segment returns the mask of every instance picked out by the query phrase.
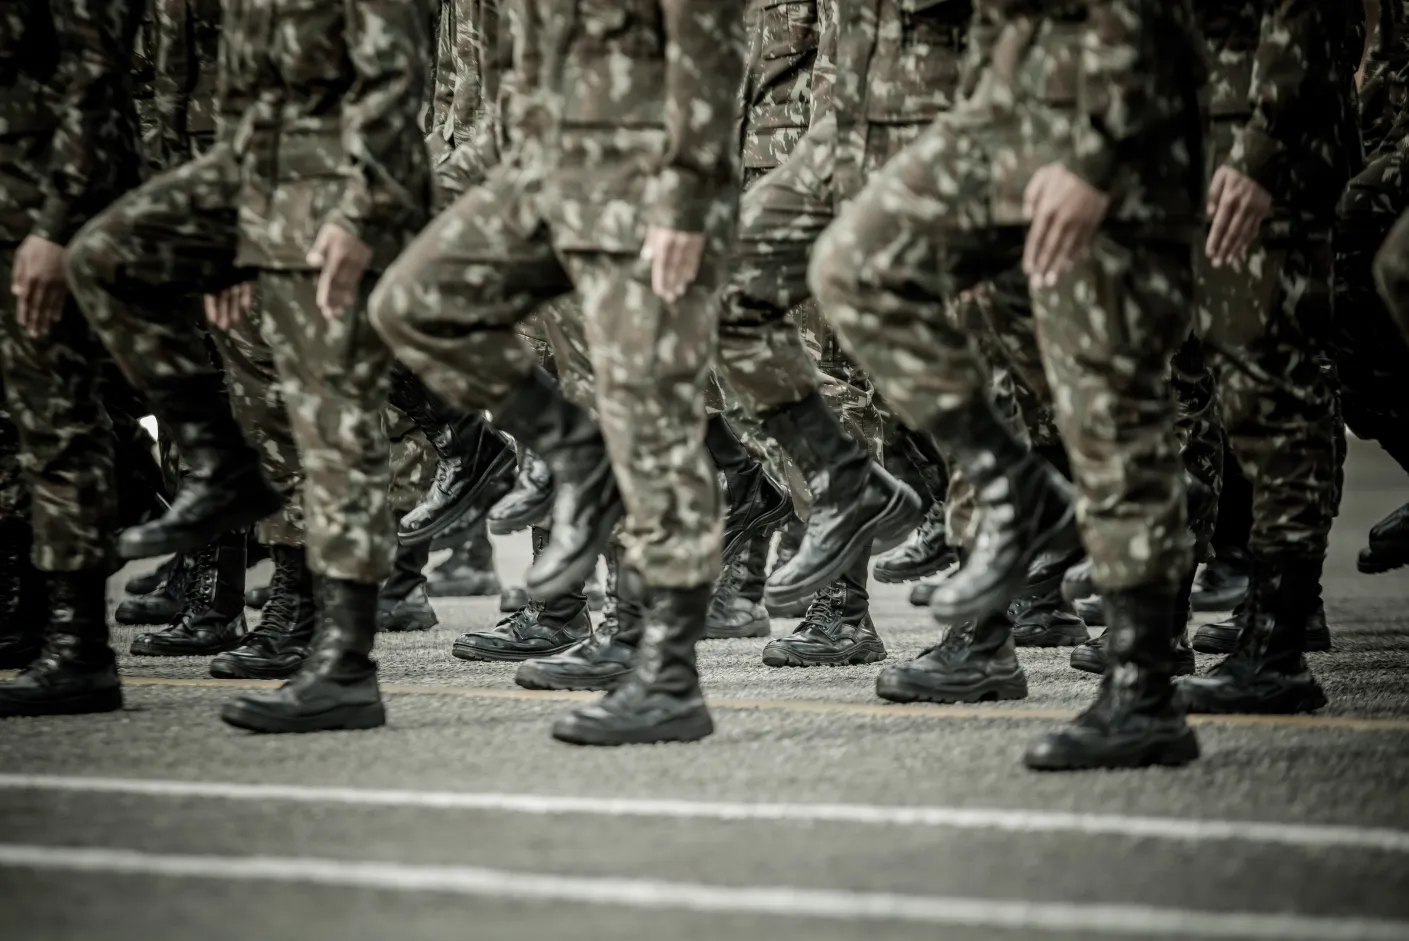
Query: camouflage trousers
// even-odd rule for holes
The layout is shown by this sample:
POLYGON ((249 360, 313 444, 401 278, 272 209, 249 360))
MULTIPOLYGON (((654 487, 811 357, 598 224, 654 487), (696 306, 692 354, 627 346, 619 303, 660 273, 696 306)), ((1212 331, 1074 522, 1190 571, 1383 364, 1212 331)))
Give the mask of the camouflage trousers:
MULTIPOLYGON (((1168 359, 1188 332, 1192 279, 1187 242, 1160 242, 1106 229, 1055 286, 1031 292, 1038 346, 1053 399, 1056 424, 1068 452, 1079 493, 1078 511, 1096 582, 1105 591, 1155 584, 1173 588, 1192 567, 1192 546, 1185 522, 1185 496, 1168 379, 1168 359)), ((955 328, 945 307, 971 288, 998 279, 1019 266, 1025 233, 1022 227, 1003 225, 993 212, 993 170, 1011 144, 1013 129, 982 114, 942 117, 876 174, 819 241, 809 274, 814 291, 845 346, 907 425, 916 430, 933 429, 944 412, 965 407, 990 381, 989 371, 972 334, 955 328)))
MULTIPOLYGON (((1174 359, 1174 378, 1186 440, 1208 458, 1188 462, 1197 474, 1221 474, 1217 437, 1208 427, 1220 416, 1228 448, 1253 488, 1253 522, 1248 548, 1259 556, 1323 557, 1338 504, 1337 416, 1334 389, 1323 365, 1331 323, 1332 254, 1329 237, 1256 243, 1244 260, 1214 270, 1202 252, 1196 253, 1196 344, 1186 344, 1174 359)), ((1213 523, 1199 520, 1195 529, 1212 534, 1213 523)))
MULTIPOLYGON (((372 300, 372 319, 399 358, 458 409, 492 411, 522 383, 536 362, 536 351, 517 334, 521 323, 544 305, 576 293, 581 302, 581 326, 591 364, 597 416, 612 459, 627 512, 622 539, 628 563, 653 587, 692 587, 712 582, 718 571, 721 532, 715 476, 705 453, 703 388, 715 341, 722 246, 710 248, 699 278, 681 301, 668 305, 651 292, 648 266, 634 254, 556 250, 551 232, 513 168, 501 167, 439 215, 413 242, 382 278, 372 300)), ((544 324, 560 326, 572 318, 549 316, 544 324)), ((556 345, 560 378, 566 373, 562 349, 556 345)))
POLYGON ((1335 254, 1334 313, 1330 342, 1339 380, 1341 406, 1347 426, 1361 439, 1377 441, 1404 469, 1409 470, 1409 358, 1409 346, 1374 288, 1374 257, 1402 212, 1409 210, 1409 156, 1394 151, 1376 159, 1348 185, 1339 203, 1334 241, 1335 254))
POLYGON ((21 517, 28 519, 30 508, 29 492, 24 482, 24 476, 20 466, 21 443, 19 429, 14 423, 5 405, 3 377, 0 375, 0 520, 21 517))
POLYGON ((388 446, 382 415, 389 389, 390 354, 368 321, 365 304, 372 280, 365 281, 360 301, 338 319, 324 318, 315 305, 316 271, 239 269, 235 264, 238 241, 238 171, 226 148, 219 147, 202 157, 154 179, 119 199, 81 231, 69 246, 69 279, 88 319, 134 385, 140 389, 213 370, 199 327, 183 311, 179 299, 252 279, 261 304, 260 333, 271 350, 305 478, 302 495, 309 565, 319 575, 365 583, 382 581, 390 571, 393 534, 388 504, 388 446))
MULTIPOLYGON (((31 562, 41 571, 70 571, 104 569, 112 563, 116 502, 114 488, 114 436, 111 422, 101 400, 106 353, 71 300, 47 335, 38 339, 28 336, 18 323, 15 298, 7 289, 0 292, 0 371, 8 414, 16 431, 8 469, 0 469, 11 499, 23 506, 18 484, 27 492, 34 539, 31 562)), ((0 285, 11 281, 14 247, 0 248, 0 285)))

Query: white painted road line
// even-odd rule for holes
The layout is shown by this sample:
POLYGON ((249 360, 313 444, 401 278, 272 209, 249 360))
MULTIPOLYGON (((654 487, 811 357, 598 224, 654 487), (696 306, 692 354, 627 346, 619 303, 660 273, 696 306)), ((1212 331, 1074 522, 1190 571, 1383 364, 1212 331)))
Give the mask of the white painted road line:
POLYGON ((888 826, 922 826, 1021 833, 1072 833, 1195 842, 1242 841, 1318 849, 1347 848, 1409 853, 1409 831, 1381 828, 1017 810, 923 806, 757 803, 366 789, 330 787, 14 774, 0 774, 0 789, 49 790, 163 797, 403 807, 417 809, 488 811, 541 815, 571 815, 786 822, 833 822, 888 826))
POLYGON ((174 855, 117 850, 0 844, 0 866, 59 871, 317 885, 655 909, 852 921, 899 921, 1032 932, 1056 931, 1197 939, 1267 939, 1271 941, 1407 941, 1409 922, 1245 912, 1216 912, 1124 905, 1053 903, 852 892, 781 887, 736 888, 641 879, 580 877, 457 866, 432 866, 285 857, 174 855))

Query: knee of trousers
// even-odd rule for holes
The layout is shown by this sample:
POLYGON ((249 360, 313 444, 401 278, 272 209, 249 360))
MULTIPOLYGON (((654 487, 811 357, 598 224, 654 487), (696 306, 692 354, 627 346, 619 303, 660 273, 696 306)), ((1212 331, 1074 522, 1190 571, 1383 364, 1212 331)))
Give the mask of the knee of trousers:
POLYGON ((110 285, 116 280, 120 256, 120 252, 117 247, 125 243, 126 238, 121 231, 116 231, 107 215, 103 214, 89 221, 69 242, 65 250, 65 265, 68 281, 79 294, 85 286, 110 285))
POLYGON ((418 348, 417 340, 422 335, 414 320, 421 311, 428 307, 420 296, 422 267, 414 259, 403 253, 381 276, 369 297, 367 309, 370 322, 399 361, 407 362, 406 352, 418 348))
POLYGON ((813 295, 824 311, 830 311, 856 307, 862 292, 862 269, 866 256, 864 247, 853 244, 852 236, 841 225, 834 223, 821 236, 814 247, 808 268, 808 283, 813 295))

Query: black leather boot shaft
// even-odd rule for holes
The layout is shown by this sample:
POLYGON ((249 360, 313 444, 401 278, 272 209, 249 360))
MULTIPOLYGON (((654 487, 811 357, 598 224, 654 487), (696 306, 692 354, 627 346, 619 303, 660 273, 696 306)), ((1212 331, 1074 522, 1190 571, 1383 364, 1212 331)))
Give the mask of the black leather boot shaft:
POLYGON ((305 550, 301 547, 274 546, 270 548, 275 569, 269 586, 270 596, 257 626, 246 635, 239 647, 216 656, 210 664, 211 675, 218 678, 280 679, 293 675, 308 655, 318 618, 313 576, 307 566, 305 550))
POLYGON ((13 681, 0 682, 0 717, 79 714, 115 711, 123 706, 114 653, 108 645, 109 633, 106 618, 106 570, 45 573, 47 613, 42 650, 13 681))
POLYGON ((29 664, 39 653, 47 617, 45 577, 31 564, 32 530, 27 518, 0 519, 0 670, 19 669, 29 664))
POLYGON ((244 583, 246 572, 247 541, 243 531, 222 534, 213 544, 190 556, 185 579, 185 591, 180 619, 167 630, 137 635, 130 651, 137 656, 207 656, 234 649, 241 643, 246 631, 244 615, 244 583))

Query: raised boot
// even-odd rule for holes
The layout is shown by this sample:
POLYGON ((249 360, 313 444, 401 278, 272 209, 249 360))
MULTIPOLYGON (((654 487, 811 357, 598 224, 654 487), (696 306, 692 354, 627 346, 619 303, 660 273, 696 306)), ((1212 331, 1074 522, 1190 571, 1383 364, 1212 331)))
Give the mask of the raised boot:
POLYGON ((246 607, 256 610, 261 610, 266 606, 270 599, 272 592, 271 586, 267 585, 250 587, 245 594, 245 601, 246 607))
MULTIPOLYGON (((1173 676, 1185 676, 1195 674, 1195 661, 1188 637, 1187 624, 1191 614, 1188 601, 1192 588, 1192 576, 1187 576, 1175 598, 1176 611, 1172 615, 1172 632, 1171 663, 1173 676), (1176 612, 1182 603, 1184 610, 1184 616, 1181 620, 1176 612)), ((1104 673, 1108 664, 1107 646, 1115 634, 1108 629, 1096 638, 1090 639, 1073 650, 1069 660, 1071 666, 1080 671, 1099 675, 1104 673)), ((1102 611, 1100 623, 1106 624, 1106 612, 1102 611)))
POLYGON ((883 583, 897 583, 925 578, 943 571, 957 561, 955 550, 948 543, 945 517, 949 483, 949 476, 941 455, 927 437, 905 430, 902 437, 902 447, 909 452, 909 461, 924 488, 929 504, 920 524, 899 546, 878 556, 873 571, 874 578, 883 583))
POLYGON ((168 558, 157 567, 143 574, 131 577, 124 585, 124 592, 129 595, 136 596, 147 595, 157 590, 160 585, 169 578, 172 572, 180 568, 182 557, 178 554, 168 558))
POLYGON ((1233 548, 1221 548, 1213 561, 1205 565, 1196 578, 1191 601, 1195 612, 1229 611, 1242 602, 1248 593, 1250 561, 1245 550, 1233 548))
POLYGON ((1048 771, 1138 767, 1149 765, 1181 766, 1199 757, 1199 744, 1174 696, 1172 679, 1171 638, 1187 619, 1187 600, 1179 590, 1139 589, 1108 592, 1104 599, 1112 637, 1107 650, 1112 665, 1103 675, 1100 691, 1094 704, 1064 728, 1040 736, 1028 746, 1023 760, 1029 768, 1048 771))
POLYGON ((138 635, 131 644, 131 654, 138 656, 166 657, 209 656, 233 649, 242 643, 247 630, 244 614, 244 585, 247 544, 244 532, 225 533, 213 544, 195 553, 191 558, 186 578, 183 608, 179 621, 166 630, 138 635))
POLYGON ((21 669, 34 660, 41 651, 46 618, 43 575, 31 564, 32 530, 28 520, 20 517, 0 519, 0 670, 21 669))
MULTIPOLYGON (((1238 647, 1238 640, 1247 625, 1249 616, 1249 605, 1246 599, 1234 607, 1229 617, 1222 620, 1201 625, 1193 632, 1192 649, 1201 653, 1228 655, 1238 647)), ((1257 586, 1250 581, 1250 592, 1257 591, 1257 586)))
POLYGON ((1209 713, 1290 714, 1316 711, 1327 703, 1326 696, 1304 659, 1307 622, 1319 590, 1322 562, 1318 559, 1275 559, 1254 557, 1251 593, 1247 602, 1245 627, 1238 638, 1236 649, 1205 676, 1185 678, 1179 687, 1190 712, 1209 713))
POLYGON ((160 519, 124 530, 118 538, 117 549, 121 559, 136 559, 201 549, 226 532, 246 530, 263 518, 282 509, 283 498, 264 476, 257 453, 246 443, 228 405, 220 376, 214 372, 164 381, 145 390, 156 415, 169 427, 189 469, 170 507, 160 519))
POLYGON ((911 606, 928 608, 931 599, 940 582, 939 578, 919 582, 912 587, 907 600, 911 606))
POLYGON ((431 443, 438 457, 435 476, 422 501, 399 520, 398 539, 404 546, 426 542, 463 520, 468 528, 481 521, 511 488, 515 458, 512 447, 476 413, 461 412, 444 403, 400 363, 393 370, 389 404, 406 414, 431 443))
POLYGON ((1021 445, 1003 424, 985 395, 978 394, 962 407, 943 414, 931 429, 936 439, 946 444, 972 485, 976 496, 977 534, 964 562, 938 586, 929 605, 939 621, 950 623, 979 619, 1003 609, 1020 591, 1034 560, 1045 552, 1061 558, 1080 548, 1070 487, 1047 462, 1021 445))
POLYGON ((175 554, 170 561, 157 570, 166 572, 165 576, 149 594, 122 599, 115 610, 114 619, 119 625, 174 625, 180 621, 185 605, 187 579, 192 567, 192 558, 186 554, 175 554))
MULTIPOLYGON (((696 661, 696 644, 703 636, 710 587, 706 585, 688 589, 644 588, 641 593, 646 600, 643 634, 628 677, 599 701, 568 712, 555 722, 551 734, 558 740, 574 744, 606 746, 697 740, 712 734, 713 724, 702 695, 696 661)), ((639 572, 626 577, 639 578, 639 572)))
POLYGON ((428 575, 425 592, 432 597, 475 597, 500 594, 501 586, 495 570, 494 552, 485 526, 482 522, 469 533, 461 544, 453 548, 450 556, 428 575))
POLYGON ((902 703, 919 701, 945 703, 1020 700, 1028 696, 1027 680, 1017 657, 1010 622, 1004 613, 989 616, 980 622, 967 622, 950 626, 939 644, 924 650, 915 660, 885 665, 876 677, 876 692, 881 698, 902 703))
POLYGON ((554 496, 552 471, 547 463, 531 451, 522 447, 514 487, 491 509, 488 519, 489 531, 496 535, 507 535, 547 522, 552 508, 554 496))
POLYGON ((223 705, 221 719, 236 728, 265 733, 294 733, 375 728, 385 724, 386 717, 377 682, 377 665, 370 658, 376 635, 376 608, 378 585, 322 577, 316 581, 319 598, 318 622, 312 651, 295 675, 277 689, 247 693, 223 705))
POLYGON ((764 647, 762 658, 764 664, 771 667, 799 667, 855 665, 885 660, 887 652, 870 616, 867 583, 868 552, 863 552, 846 573, 833 584, 818 592, 802 621, 792 634, 772 640, 764 647))
POLYGON ((732 561, 726 561, 719 577, 712 588, 705 635, 706 639, 720 639, 766 637, 770 635, 770 619, 767 611, 759 600, 765 575, 764 563, 768 546, 767 532, 755 533, 753 538, 732 561))
POLYGON ((114 653, 108 644, 108 627, 106 621, 106 570, 43 573, 34 581, 43 594, 47 615, 41 652, 12 680, 0 681, 0 717, 87 714, 119 710, 123 703, 114 653))
POLYGON ((814 501, 798 551, 785 565, 777 566, 769 576, 766 594, 769 603, 781 605, 799 602, 836 581, 859 561, 867 562, 873 543, 888 548, 898 544, 921 519, 922 505, 919 496, 870 458, 865 448, 848 435, 817 392, 798 402, 775 411, 762 420, 763 427, 795 462, 807 480, 814 501))
POLYGON ((631 674, 631 663, 644 629, 644 610, 645 588, 639 574, 621 564, 619 547, 614 542, 608 549, 607 599, 602 620, 585 639, 558 654, 521 663, 514 681, 523 688, 542 690, 610 690, 631 674))
POLYGON ((613 528, 624 512, 615 476, 600 430, 586 412, 568 402, 555 382, 537 366, 493 412, 495 424, 525 446, 541 455, 549 466, 555 483, 550 538, 528 573, 526 588, 538 599, 552 599, 580 591, 604 549, 613 528))
POLYGON ((394 555, 392 573, 379 590, 376 619, 378 631, 409 632, 428 630, 440 622, 427 596, 426 589, 427 580, 424 571, 430 555, 430 545, 427 540, 409 545, 398 545, 394 555))
MULTIPOLYGON (((780 527, 777 547, 772 572, 782 568, 796 555, 806 528, 801 519, 794 515, 780 527)), ((809 597, 793 602, 779 603, 772 600, 766 595, 766 581, 763 602, 770 617, 791 619, 804 617, 813 599, 809 597)))
POLYGON ((1035 595, 1025 594, 1011 602, 1007 610, 1011 622, 1014 642, 1018 647, 1073 647, 1091 640, 1086 623, 1075 613, 1074 607, 1062 599, 1059 588, 1035 595))
MULTIPOLYGON (((580 587, 574 591, 546 601, 534 599, 487 630, 469 632, 458 637, 452 646, 452 654, 459 659, 474 661, 481 660, 514 662, 555 655, 572 647, 588 637, 593 629, 584 591, 580 587)), ((542 551, 550 536, 543 530, 535 528, 533 532, 533 547, 536 555, 542 551)))
POLYGON ((1357 564, 1359 571, 1366 574, 1379 574, 1394 570, 1409 564, 1409 503, 1405 503, 1370 529, 1367 547, 1359 553, 1357 564))
POLYGON ((726 505, 721 559, 726 566, 744 551, 757 534, 767 534, 792 515, 792 503, 788 494, 775 484, 759 463, 750 455, 721 414, 711 414, 707 421, 705 443, 712 460, 724 477, 726 505))
POLYGON ((239 647, 217 655, 211 662, 209 669, 212 676, 219 678, 283 679, 294 674, 308 655, 317 622, 317 609, 313 576, 307 566, 305 550, 301 547, 276 545, 271 547, 274 569, 270 584, 270 597, 259 622, 244 638, 239 647))

